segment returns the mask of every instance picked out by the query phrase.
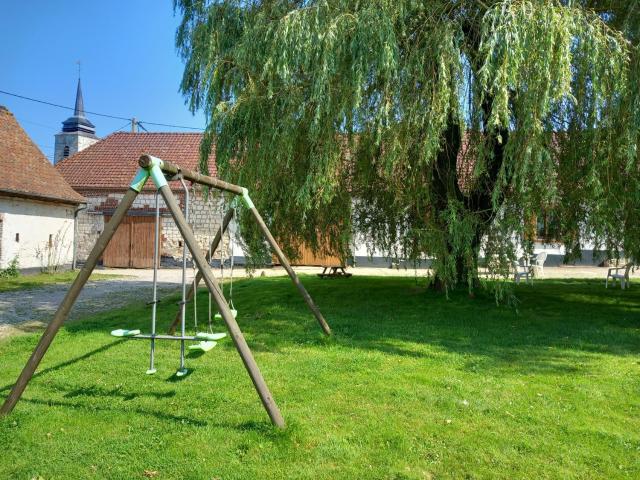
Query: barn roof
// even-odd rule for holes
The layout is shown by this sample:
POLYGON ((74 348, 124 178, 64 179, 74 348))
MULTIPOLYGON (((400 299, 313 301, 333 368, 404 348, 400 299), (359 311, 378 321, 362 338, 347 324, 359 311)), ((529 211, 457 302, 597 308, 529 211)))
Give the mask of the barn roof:
POLYGON ((39 149, 23 129, 13 115, 6 107, 0 106, 0 167, 1 171, 0 180, 0 192, 9 195, 74 204, 84 203, 85 199, 75 191, 70 186, 39 149))
MULTIPOLYGON (((57 163, 56 168, 75 189, 80 191, 91 190, 126 190, 138 169, 138 160, 141 154, 146 153, 171 162, 186 169, 198 170, 202 133, 180 133, 176 132, 154 133, 138 133, 116 132, 83 150, 57 163)), ((217 174, 213 152, 209 163, 212 176, 217 174)), ((147 188, 153 188, 148 182, 147 188)))

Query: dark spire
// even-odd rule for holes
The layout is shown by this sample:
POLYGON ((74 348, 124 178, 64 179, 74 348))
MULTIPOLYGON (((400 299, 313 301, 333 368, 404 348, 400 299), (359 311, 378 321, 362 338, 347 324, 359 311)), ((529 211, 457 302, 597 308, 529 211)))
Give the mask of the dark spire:
POLYGON ((85 115, 83 97, 80 78, 78 80, 76 98, 74 112, 73 116, 64 121, 62 131, 66 133, 83 133, 91 136, 95 136, 95 126, 87 119, 85 115))
POLYGON ((76 97, 74 113, 74 116, 81 117, 85 117, 84 108, 83 98, 81 86, 81 81, 79 77, 78 80, 76 97))

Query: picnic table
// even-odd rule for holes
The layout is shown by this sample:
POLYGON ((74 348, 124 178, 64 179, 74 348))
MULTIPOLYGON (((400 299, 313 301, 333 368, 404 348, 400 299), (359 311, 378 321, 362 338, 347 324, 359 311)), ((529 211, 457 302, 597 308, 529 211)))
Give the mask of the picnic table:
POLYGON ((337 278, 339 277, 348 278, 352 276, 352 274, 345 271, 345 267, 340 265, 333 266, 324 266, 322 273, 317 274, 321 278, 337 278))

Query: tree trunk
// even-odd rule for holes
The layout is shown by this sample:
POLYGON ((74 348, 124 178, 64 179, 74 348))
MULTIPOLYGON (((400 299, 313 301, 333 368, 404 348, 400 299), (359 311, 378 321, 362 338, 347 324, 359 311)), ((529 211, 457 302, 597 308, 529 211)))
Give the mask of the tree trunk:
POLYGON ((481 239, 483 235, 480 231, 477 231, 472 246, 472 256, 470 260, 461 255, 456 255, 452 250, 451 245, 449 245, 450 249, 448 255, 453 256, 455 264, 455 277, 454 282, 449 282, 447 285, 443 278, 436 273, 432 286, 436 291, 444 291, 448 286, 448 289, 463 288, 469 288, 471 291, 479 286, 478 263, 478 252, 481 239))
MULTIPOLYGON (((487 142, 492 154, 486 158, 486 169, 482 176, 473 180, 473 185, 465 185, 462 192, 457 165, 458 154, 462 145, 461 132, 457 119, 452 118, 444 135, 444 145, 437 157, 434 178, 433 203, 435 216, 447 208, 451 199, 463 204, 466 213, 475 215, 477 222, 471 245, 471 259, 455 252, 452 240, 445 238, 447 255, 455 257, 455 279, 446 286, 443 279, 436 274, 433 284, 434 288, 441 291, 447 288, 463 287, 472 289, 479 285, 478 266, 478 256, 482 240, 495 216, 492 196, 504 159, 504 148, 509 134, 508 130, 500 130, 482 139, 487 142)), ((439 227, 445 236, 449 235, 449 225, 443 220, 439 227)), ((488 116, 490 102, 482 106, 486 116, 488 116)))

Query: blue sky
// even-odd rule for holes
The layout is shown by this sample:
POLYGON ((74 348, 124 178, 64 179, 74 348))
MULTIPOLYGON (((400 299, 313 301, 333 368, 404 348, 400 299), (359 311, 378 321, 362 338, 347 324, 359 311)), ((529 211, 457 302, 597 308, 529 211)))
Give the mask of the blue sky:
MULTIPOLYGON (((77 60, 82 62, 82 85, 86 110, 129 118, 134 117, 151 122, 204 127, 204 117, 200 112, 194 116, 189 112, 179 91, 183 65, 175 49, 174 37, 179 18, 173 16, 172 0, 113 0, 105 1, 37 0, 21 1, 1 0, 2 25, 0 35, 0 90, 73 107, 77 80, 77 60)), ((49 158, 53 155, 54 135, 60 131, 62 123, 72 112, 0 94, 0 104, 10 109, 27 132, 49 158)), ((125 121, 88 115, 99 136, 103 137, 125 125, 125 121)), ((149 131, 194 131, 148 126, 149 131)))

